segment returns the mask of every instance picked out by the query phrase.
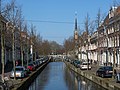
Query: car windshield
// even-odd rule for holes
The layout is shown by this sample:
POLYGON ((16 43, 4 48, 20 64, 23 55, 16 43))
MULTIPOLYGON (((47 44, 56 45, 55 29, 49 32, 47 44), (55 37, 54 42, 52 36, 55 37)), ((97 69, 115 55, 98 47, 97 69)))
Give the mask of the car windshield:
POLYGON ((23 68, 16 68, 16 71, 23 71, 23 68))
POLYGON ((113 70, 113 68, 111 67, 105 67, 106 70, 113 70))
POLYGON ((80 61, 75 62, 78 64, 80 64, 80 61))
POLYGON ((29 64, 28 66, 33 66, 33 64, 29 64))

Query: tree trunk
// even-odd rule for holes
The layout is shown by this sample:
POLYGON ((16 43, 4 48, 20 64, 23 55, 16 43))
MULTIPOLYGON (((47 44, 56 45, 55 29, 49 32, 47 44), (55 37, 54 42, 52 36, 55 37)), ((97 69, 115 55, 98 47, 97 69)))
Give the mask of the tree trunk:
POLYGON ((4 37, 2 25, 0 20, 1 30, 1 55, 2 67, 2 80, 4 83, 4 67, 5 63, 4 58, 4 37))
POLYGON ((15 42, 14 37, 14 32, 15 28, 13 26, 12 33, 12 57, 14 70, 14 78, 16 81, 16 73, 15 66, 16 68, 15 61, 15 53, 14 42, 15 42))

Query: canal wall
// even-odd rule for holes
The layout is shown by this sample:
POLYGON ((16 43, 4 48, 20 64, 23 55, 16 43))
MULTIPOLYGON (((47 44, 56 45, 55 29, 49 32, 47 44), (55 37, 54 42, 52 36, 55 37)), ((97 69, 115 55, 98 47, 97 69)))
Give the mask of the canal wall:
POLYGON ((86 70, 81 70, 78 68, 77 68, 68 62, 65 62, 66 66, 78 74, 84 77, 97 84, 109 90, 120 90, 120 85, 117 84, 108 79, 103 78, 99 77, 92 73, 91 74, 89 70, 89 72, 86 70))
POLYGON ((47 61, 41 65, 36 71, 32 72, 32 74, 29 74, 31 75, 27 78, 21 83, 20 84, 18 87, 13 88, 13 90, 27 90, 28 89, 30 85, 34 80, 42 71, 50 61, 47 61))

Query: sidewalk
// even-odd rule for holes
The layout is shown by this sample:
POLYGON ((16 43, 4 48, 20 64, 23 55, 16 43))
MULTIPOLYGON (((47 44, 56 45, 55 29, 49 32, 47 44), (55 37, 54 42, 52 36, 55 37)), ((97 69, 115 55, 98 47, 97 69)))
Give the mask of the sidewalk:
MULTIPOLYGON (((95 72, 93 73, 97 74, 95 73, 100 66, 98 64, 94 64, 93 62, 92 67, 93 68, 89 71, 95 72)), ((118 72, 116 73, 120 73, 120 67, 115 67, 115 70, 118 72)))
MULTIPOLYGON (((5 74, 4 72, 5 75, 4 76, 9 78, 10 74, 11 70, 12 72, 13 67, 13 63, 11 62, 10 62, 6 64, 5 67, 5 74)), ((0 71, 0 76, 1 78, 2 70, 2 66, 1 64, 0 71)))

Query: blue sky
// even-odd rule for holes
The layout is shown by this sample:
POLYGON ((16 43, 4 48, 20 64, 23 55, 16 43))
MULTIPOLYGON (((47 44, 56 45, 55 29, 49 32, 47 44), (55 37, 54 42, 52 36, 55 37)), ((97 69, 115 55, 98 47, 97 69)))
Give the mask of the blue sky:
MULTIPOLYGON (((74 28, 75 11, 76 13, 77 11, 78 24, 82 29, 83 25, 83 24, 80 23, 84 23, 86 14, 88 13, 90 17, 91 20, 95 19, 99 8, 101 9, 102 14, 106 15, 110 8, 113 4, 113 1, 116 1, 114 0, 16 0, 19 5, 22 5, 23 16, 24 16, 26 20, 30 20, 47 21, 65 22, 73 22, 73 24, 59 23, 54 23, 36 22, 32 22, 35 25, 37 30, 37 33, 41 33, 40 34, 43 38, 51 41, 53 40, 59 43, 59 44, 63 44, 64 39, 66 39, 71 36, 73 36, 74 28)), ((116 0, 118 2, 120 2, 120 0, 116 0)), ((31 22, 28 22, 30 24, 31 22)))

